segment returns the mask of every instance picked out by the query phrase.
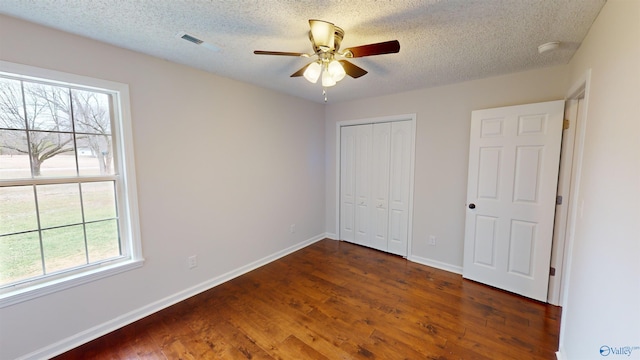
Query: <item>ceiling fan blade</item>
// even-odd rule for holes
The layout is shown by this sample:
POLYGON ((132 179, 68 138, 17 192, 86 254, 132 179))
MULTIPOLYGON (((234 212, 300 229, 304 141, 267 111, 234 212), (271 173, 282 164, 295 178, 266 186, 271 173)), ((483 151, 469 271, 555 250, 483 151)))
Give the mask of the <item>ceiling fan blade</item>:
POLYGON ((308 54, 303 53, 291 52, 270 51, 255 50, 253 54, 260 55, 268 55, 289 56, 297 56, 308 57, 308 54))
POLYGON ((365 45, 349 48, 344 50, 345 57, 353 57, 353 58, 369 56, 386 54, 393 53, 398 53, 400 49, 400 45, 398 40, 393 40, 384 42, 365 45))
POLYGON ((303 76, 304 73, 308 66, 312 64, 313 63, 309 63, 291 75, 290 77, 298 77, 303 76))
POLYGON ((309 22, 310 26, 310 30, 313 40, 314 45, 320 49, 325 52, 335 49, 334 38, 335 29, 335 25, 326 21, 310 19, 309 22))
POLYGON ((347 75, 351 76, 353 78, 358 78, 367 74, 368 72, 365 70, 353 64, 346 60, 339 60, 339 61, 342 65, 347 75))

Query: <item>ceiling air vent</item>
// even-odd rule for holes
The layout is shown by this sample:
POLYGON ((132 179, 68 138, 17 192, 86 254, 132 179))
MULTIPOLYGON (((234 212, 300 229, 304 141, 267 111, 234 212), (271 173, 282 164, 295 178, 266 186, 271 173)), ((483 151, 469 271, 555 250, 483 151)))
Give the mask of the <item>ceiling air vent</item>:
POLYGON ((183 31, 181 31, 176 34, 176 37, 188 41, 192 43, 206 48, 212 51, 216 52, 220 50, 221 49, 217 46, 213 44, 205 42, 197 37, 187 33, 183 31))
POLYGON ((186 33, 181 33, 180 32, 179 37, 185 40, 193 43, 199 45, 203 43, 203 40, 201 40, 193 36, 186 33))

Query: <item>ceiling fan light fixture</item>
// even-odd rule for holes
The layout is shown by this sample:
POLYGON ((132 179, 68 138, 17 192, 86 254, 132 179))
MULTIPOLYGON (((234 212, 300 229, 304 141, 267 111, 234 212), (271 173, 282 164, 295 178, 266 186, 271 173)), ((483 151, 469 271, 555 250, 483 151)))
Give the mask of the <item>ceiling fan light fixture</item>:
POLYGON ((318 80, 322 71, 322 67, 319 62, 314 62, 310 64, 309 64, 303 74, 304 78, 310 82, 315 84, 318 80))
POLYGON ((329 71, 325 70, 322 74, 322 86, 326 88, 327 87, 331 87, 335 85, 336 85, 336 81, 331 75, 329 71))
POLYGON ((329 64, 327 70, 328 72, 334 80, 336 82, 338 82, 343 79, 346 75, 346 73, 341 63, 338 61, 334 59, 329 64))
POLYGON ((344 58, 353 58, 398 53, 400 49, 399 40, 394 40, 351 47, 340 53, 340 47, 345 33, 343 29, 329 22, 310 18, 308 36, 314 52, 309 54, 294 52, 254 50, 254 54, 261 55, 266 55, 314 57, 315 60, 307 64, 289 76, 292 78, 303 77, 308 81, 315 84, 321 78, 325 102, 327 101, 326 92, 328 87, 334 86, 347 75, 355 79, 367 74, 367 71, 348 61, 344 58))

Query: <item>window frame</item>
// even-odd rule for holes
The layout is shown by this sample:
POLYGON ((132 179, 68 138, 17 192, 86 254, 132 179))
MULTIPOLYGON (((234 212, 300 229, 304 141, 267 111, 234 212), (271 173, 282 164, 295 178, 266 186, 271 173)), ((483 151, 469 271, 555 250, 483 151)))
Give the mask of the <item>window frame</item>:
MULTIPOLYGON (((63 271, 36 279, 21 281, 0 290, 0 309, 8 306, 124 272, 141 267, 144 262, 142 250, 138 210, 132 127, 130 109, 129 88, 127 84, 4 61, 0 59, 0 74, 16 79, 39 82, 87 90, 94 89, 98 92, 109 94, 112 98, 113 123, 112 128, 114 159, 114 165, 117 170, 115 176, 109 176, 109 179, 115 181, 115 193, 121 241, 121 257, 86 265, 80 268, 63 271)), ((83 179, 51 179, 41 180, 33 177, 32 183, 79 183, 83 179)), ((0 180, 4 184, 11 185, 14 180, 0 180)), ((87 177, 93 180, 101 177, 87 177)))

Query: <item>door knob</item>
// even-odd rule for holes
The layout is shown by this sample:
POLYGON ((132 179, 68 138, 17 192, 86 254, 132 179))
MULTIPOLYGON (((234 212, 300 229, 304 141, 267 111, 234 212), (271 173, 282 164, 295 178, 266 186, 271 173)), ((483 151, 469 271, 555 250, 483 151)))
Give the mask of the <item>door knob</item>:
POLYGON ((468 205, 469 209, 475 209, 476 205, 473 203, 472 203, 468 205))

